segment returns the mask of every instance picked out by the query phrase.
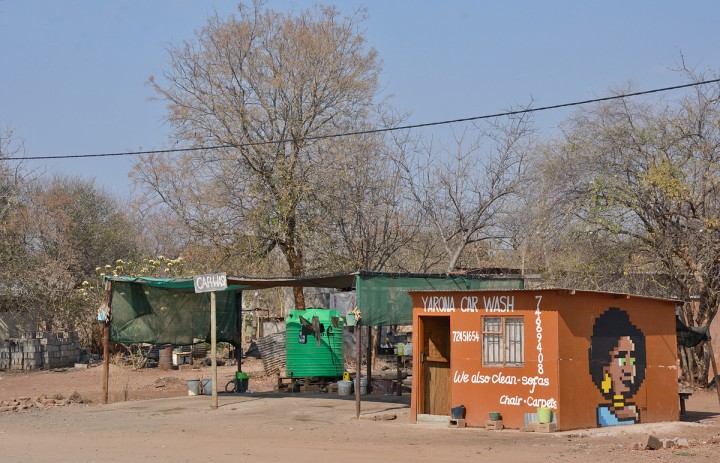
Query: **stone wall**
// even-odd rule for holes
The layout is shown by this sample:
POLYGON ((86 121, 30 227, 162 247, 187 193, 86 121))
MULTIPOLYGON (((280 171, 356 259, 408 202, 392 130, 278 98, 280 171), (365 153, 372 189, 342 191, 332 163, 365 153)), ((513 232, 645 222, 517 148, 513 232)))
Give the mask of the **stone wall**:
POLYGON ((17 338, 12 338, 5 340, 0 340, 0 370, 27 370, 72 367, 80 361, 81 351, 77 332, 71 331, 64 332, 44 332, 30 333, 17 338))

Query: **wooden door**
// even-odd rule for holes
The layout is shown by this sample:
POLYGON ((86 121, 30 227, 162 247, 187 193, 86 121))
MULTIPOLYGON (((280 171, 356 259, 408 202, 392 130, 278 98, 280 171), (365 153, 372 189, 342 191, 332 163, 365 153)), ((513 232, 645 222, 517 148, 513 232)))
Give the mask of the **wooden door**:
POLYGON ((423 375, 422 382, 423 386, 422 401, 419 408, 421 413, 433 415, 450 415, 451 401, 450 343, 450 318, 446 316, 435 316, 433 317, 421 317, 422 331, 422 350, 420 354, 422 365, 421 370, 423 375))

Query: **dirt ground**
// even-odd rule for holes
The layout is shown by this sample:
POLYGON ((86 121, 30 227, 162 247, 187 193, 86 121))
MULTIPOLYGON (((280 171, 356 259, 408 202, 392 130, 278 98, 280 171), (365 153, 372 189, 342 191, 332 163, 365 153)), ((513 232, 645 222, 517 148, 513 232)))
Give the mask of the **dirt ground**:
MULTIPOLYGON (((188 396, 186 380, 210 378, 210 367, 169 371, 111 366, 109 405, 101 405, 102 367, 54 372, 18 373, 0 370, 0 413, 0 462, 181 462, 291 461, 295 462, 342 461, 419 462, 474 461, 585 461, 601 459, 605 461, 717 461, 720 457, 720 407, 715 391, 696 391, 687 402, 688 413, 682 421, 542 434, 511 430, 451 429, 444 422, 411 424, 409 420, 409 396, 374 394, 363 396, 360 421, 356 419, 355 398, 333 394, 273 393, 274 378, 263 375, 260 361, 248 358, 242 369, 251 375, 248 394, 219 394, 219 409, 212 410, 210 396, 188 396), (657 450, 631 450, 633 444, 649 433, 661 439, 687 438, 689 446, 657 450), (6 405, 15 403, 34 403, 19 411, 6 405)), ((219 385, 232 379, 236 366, 219 367, 219 385)))

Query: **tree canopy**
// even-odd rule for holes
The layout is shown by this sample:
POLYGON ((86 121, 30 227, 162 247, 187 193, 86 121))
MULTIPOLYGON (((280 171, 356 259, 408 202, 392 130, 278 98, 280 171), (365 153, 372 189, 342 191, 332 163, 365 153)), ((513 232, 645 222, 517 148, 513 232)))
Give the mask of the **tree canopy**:
MULTIPOLYGON (((150 80, 160 97, 168 103, 167 121, 174 127, 174 136, 178 142, 191 147, 219 146, 223 149, 201 150, 174 158, 147 157, 136 166, 135 177, 155 195, 155 199, 180 217, 188 232, 227 250, 260 250, 266 254, 277 248, 282 252, 290 275, 301 275, 307 270, 308 232, 324 223, 320 200, 329 187, 342 191, 336 173, 353 154, 347 147, 322 138, 333 133, 352 131, 366 127, 375 111, 380 66, 376 52, 368 47, 358 27, 363 15, 342 18, 333 7, 317 7, 289 15, 270 10, 257 3, 251 7, 241 7, 237 17, 212 18, 193 41, 170 49, 170 67, 162 81, 150 80)), ((302 304, 302 292, 296 292, 297 304, 302 304)))

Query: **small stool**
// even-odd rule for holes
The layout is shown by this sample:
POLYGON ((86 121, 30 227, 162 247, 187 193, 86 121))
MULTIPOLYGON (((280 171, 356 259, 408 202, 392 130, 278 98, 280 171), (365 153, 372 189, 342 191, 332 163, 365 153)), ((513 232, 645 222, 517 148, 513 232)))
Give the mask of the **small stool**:
POLYGON ((682 390, 684 391, 679 391, 678 396, 679 394, 680 410, 680 415, 685 415, 686 412, 685 401, 687 399, 692 395, 692 391, 686 390, 682 390))

